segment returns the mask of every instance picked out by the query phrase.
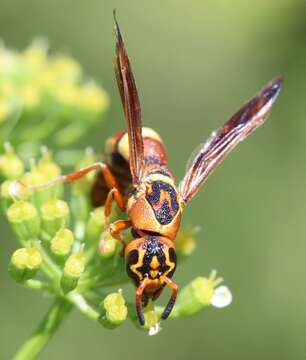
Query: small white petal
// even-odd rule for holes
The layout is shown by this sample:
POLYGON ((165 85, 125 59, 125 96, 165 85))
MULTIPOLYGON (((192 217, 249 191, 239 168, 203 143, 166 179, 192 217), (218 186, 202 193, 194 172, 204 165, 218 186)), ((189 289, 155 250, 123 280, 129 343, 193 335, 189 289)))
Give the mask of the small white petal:
POLYGON ((221 286, 217 288, 216 288, 213 294, 211 301, 211 305, 212 305, 217 308, 222 308, 227 306, 231 304, 232 300, 232 294, 227 286, 221 286))
POLYGON ((17 181, 13 181, 10 185, 9 183, 8 191, 9 195, 14 198, 14 197, 18 197, 22 196, 22 192, 20 186, 20 185, 17 181))
POLYGON ((149 336, 157 335, 162 329, 159 322, 157 323, 153 326, 152 325, 149 329, 149 336))

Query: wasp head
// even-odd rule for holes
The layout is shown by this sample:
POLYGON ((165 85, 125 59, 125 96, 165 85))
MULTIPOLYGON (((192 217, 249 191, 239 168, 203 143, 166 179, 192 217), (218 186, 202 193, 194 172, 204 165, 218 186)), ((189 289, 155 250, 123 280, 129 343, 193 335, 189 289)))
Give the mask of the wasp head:
POLYGON ((136 286, 139 286, 140 282, 147 278, 148 279, 153 281, 152 284, 161 286, 163 277, 171 278, 173 276, 176 266, 176 256, 173 242, 161 236, 150 235, 146 235, 136 239, 129 243, 125 249, 126 265, 126 269, 129 277, 132 279, 136 286))
POLYGON ((137 287, 136 294, 136 308, 138 317, 141 325, 145 323, 142 307, 147 305, 149 299, 156 300, 161 293, 163 288, 166 284, 172 288, 173 294, 162 316, 165 320, 169 315, 175 302, 177 287, 171 280, 176 268, 176 256, 173 241, 161 236, 144 234, 143 237, 137 238, 127 245, 125 250, 126 268, 128 275, 137 287))

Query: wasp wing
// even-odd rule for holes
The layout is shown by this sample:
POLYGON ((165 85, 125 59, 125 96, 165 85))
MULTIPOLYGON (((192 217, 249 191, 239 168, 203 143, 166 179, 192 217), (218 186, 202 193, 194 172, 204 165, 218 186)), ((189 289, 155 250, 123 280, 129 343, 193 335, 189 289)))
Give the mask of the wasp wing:
POLYGON ((124 110, 125 117, 127 122, 129 145, 129 158, 130 168, 132 176, 132 180, 134 184, 140 184, 141 176, 144 160, 143 162, 144 155, 142 134, 141 113, 140 103, 136 85, 130 63, 119 26, 114 12, 115 29, 116 37, 117 38, 116 45, 115 72, 118 86, 124 110))
POLYGON ((234 149, 239 142, 243 140, 265 122, 270 112, 272 105, 279 93, 283 79, 279 78, 270 83, 240 109, 229 121, 225 123, 223 127, 212 133, 207 142, 202 145, 188 168, 186 173, 179 186, 179 191, 182 198, 185 203, 189 202, 209 176, 229 153, 234 149))

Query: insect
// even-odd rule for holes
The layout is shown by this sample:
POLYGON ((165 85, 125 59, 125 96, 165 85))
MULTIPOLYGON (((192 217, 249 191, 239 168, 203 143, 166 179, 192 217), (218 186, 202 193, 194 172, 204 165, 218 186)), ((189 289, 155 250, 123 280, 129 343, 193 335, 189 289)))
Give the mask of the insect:
POLYGON ((128 130, 111 137, 106 144, 106 162, 97 162, 88 167, 67 175, 62 176, 35 188, 42 188, 61 182, 72 183, 95 169, 100 171, 92 191, 93 204, 98 206, 104 203, 106 219, 110 218, 113 200, 128 216, 128 220, 119 220, 109 225, 110 234, 124 245, 124 253, 127 273, 136 286, 136 311, 141 326, 145 323, 143 308, 151 300, 157 299, 166 285, 171 288, 171 296, 162 314, 161 319, 167 319, 175 303, 178 291, 178 287, 172 278, 176 268, 175 239, 179 229, 182 213, 185 207, 196 194, 209 176, 236 145, 263 124, 269 115, 272 105, 279 93, 282 82, 281 78, 272 81, 236 113, 201 146, 192 161, 178 187, 172 174, 167 166, 167 155, 161 138, 154 130, 142 127, 140 102, 131 66, 119 26, 114 13, 116 40, 115 72, 128 130), (121 232, 130 228, 134 239, 125 246, 121 232))

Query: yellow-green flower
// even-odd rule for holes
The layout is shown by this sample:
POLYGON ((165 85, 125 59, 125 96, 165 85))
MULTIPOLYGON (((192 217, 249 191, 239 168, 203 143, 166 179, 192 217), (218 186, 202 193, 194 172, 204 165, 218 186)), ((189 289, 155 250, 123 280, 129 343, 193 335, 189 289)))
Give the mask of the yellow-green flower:
POLYGON ((34 276, 41 265, 43 260, 40 252, 37 248, 33 247, 28 247, 26 248, 20 248, 15 251, 12 256, 9 268, 10 273, 16 281, 21 282, 31 278, 34 276))
POLYGON ((23 86, 20 90, 19 94, 21 99, 22 104, 26 107, 25 108, 31 109, 37 107, 40 103, 41 97, 41 93, 39 88, 32 83, 27 83, 27 84, 23 86))
POLYGON ((50 247, 52 252, 56 255, 62 257, 68 256, 70 252, 74 241, 74 235, 72 231, 66 228, 62 228, 55 234, 54 238, 52 238, 50 247))
POLYGON ((1 175, 5 177, 7 179, 16 179, 20 177, 23 173, 24 171, 24 165, 22 161, 19 157, 15 152, 14 148, 8 143, 6 143, 4 147, 5 148, 5 152, 4 154, 0 156, 0 171, 1 175))
POLYGON ((84 272, 85 270, 85 257, 83 251, 80 251, 76 253, 69 256, 65 263, 63 272, 61 280, 61 287, 64 293, 67 293, 73 290, 77 287, 79 279, 84 272))
POLYGON ((40 38, 34 40, 30 46, 25 49, 20 55, 20 59, 23 64, 30 67, 30 68, 34 68, 39 69, 45 65, 48 59, 47 58, 47 53, 48 45, 46 41, 40 38))
POLYGON ((16 201, 9 207, 7 211, 7 215, 8 219, 12 226, 17 236, 23 241, 31 240, 33 239, 37 239, 39 234, 40 226, 40 220, 38 212, 33 204, 29 202, 25 201, 16 201))
POLYGON ((51 199, 44 203, 41 207, 42 228, 45 233, 52 237, 62 228, 66 227, 68 225, 70 216, 70 210, 68 205, 65 201, 57 199, 51 199))
POLYGON ((110 328, 114 328, 122 324, 126 320, 128 311, 125 302, 121 289, 117 292, 112 293, 107 295, 103 301, 100 306, 101 308, 101 312, 99 320, 104 326, 110 328))
POLYGON ((50 69, 53 74, 53 76, 63 83, 75 83, 80 79, 82 74, 82 70, 80 65, 77 61, 72 58, 68 56, 67 56, 62 55, 58 56, 52 61, 50 65, 50 69))

